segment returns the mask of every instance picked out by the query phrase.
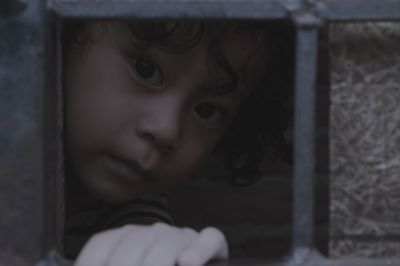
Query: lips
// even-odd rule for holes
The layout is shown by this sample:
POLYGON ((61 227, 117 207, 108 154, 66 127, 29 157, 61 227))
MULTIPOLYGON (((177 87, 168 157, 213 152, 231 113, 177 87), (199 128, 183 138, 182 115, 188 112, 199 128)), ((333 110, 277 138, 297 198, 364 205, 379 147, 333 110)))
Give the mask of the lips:
POLYGON ((110 161, 110 169, 113 174, 117 176, 119 176, 131 182, 134 181, 134 182, 141 181, 150 181, 152 178, 149 172, 144 170, 140 165, 133 160, 125 158, 125 157, 113 155, 109 155, 110 161))

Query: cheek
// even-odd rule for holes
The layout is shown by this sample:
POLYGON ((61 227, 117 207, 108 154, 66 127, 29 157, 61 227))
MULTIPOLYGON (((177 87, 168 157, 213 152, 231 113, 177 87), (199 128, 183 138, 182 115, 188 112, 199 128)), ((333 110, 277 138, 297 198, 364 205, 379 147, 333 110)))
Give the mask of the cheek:
POLYGON ((110 79, 102 77, 100 74, 98 79, 76 77, 74 84, 66 88, 67 99, 66 106, 66 129, 67 149, 75 161, 87 161, 93 159, 93 155, 107 148, 113 135, 116 135, 129 116, 129 110, 126 110, 128 105, 123 100, 128 98, 120 95, 110 83, 110 79))
POLYGON ((186 179, 194 174, 207 162, 210 155, 214 150, 216 146, 222 135, 221 133, 216 134, 213 132, 211 133, 203 130, 203 134, 201 130, 197 130, 192 138, 186 138, 183 144, 184 145, 179 154, 176 158, 175 165, 175 175, 177 179, 186 179))

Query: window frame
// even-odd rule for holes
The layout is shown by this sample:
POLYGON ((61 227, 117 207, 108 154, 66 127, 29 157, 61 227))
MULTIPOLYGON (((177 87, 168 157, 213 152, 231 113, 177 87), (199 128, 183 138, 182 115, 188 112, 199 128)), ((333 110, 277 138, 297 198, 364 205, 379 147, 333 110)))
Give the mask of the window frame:
MULTIPOLYGON (((34 129, 25 130, 25 135, 16 140, 22 141, 39 136, 39 140, 27 158, 15 160, 7 157, 5 162, 13 163, 7 176, 0 180, 0 194, 4 195, 7 213, 15 213, 22 217, 31 217, 33 222, 29 223, 27 218, 20 218, 20 223, 11 224, 11 218, 4 223, 0 223, 0 235, 12 236, 21 230, 22 225, 28 224, 22 231, 35 237, 13 240, 7 251, 0 251, 0 259, 6 256, 15 256, 16 260, 22 259, 24 265, 31 265, 42 259, 41 265, 61 265, 53 256, 45 257, 56 245, 62 222, 56 219, 63 209, 55 205, 56 199, 64 196, 57 189, 58 182, 63 182, 59 172, 62 167, 61 151, 63 142, 59 139, 63 128, 57 121, 62 109, 62 95, 58 81, 60 67, 56 67, 59 48, 56 41, 59 33, 59 27, 64 19, 168 19, 179 18, 272 20, 281 19, 289 19, 293 21, 297 31, 295 85, 294 160, 293 209, 293 224, 292 255, 289 261, 289 265, 298 265, 305 261, 310 265, 383 265, 390 260, 391 265, 400 264, 398 259, 376 259, 336 260, 324 258, 318 254, 314 246, 314 174, 315 156, 314 152, 315 118, 315 89, 317 62, 318 32, 322 25, 332 22, 367 21, 400 21, 400 0, 327 0, 321 1, 311 0, 156 0, 109 1, 67 0, 31 0, 28 5, 16 0, 6 0, 3 5, 9 8, 4 12, 0 12, 0 26, 4 27, 9 23, 15 31, 11 33, 21 41, 18 52, 26 45, 33 49, 29 59, 34 60, 39 58, 36 69, 32 64, 24 73, 35 81, 31 84, 33 96, 29 103, 34 105, 38 113, 30 119, 34 129), (21 164, 30 166, 34 169, 27 178, 14 183, 23 187, 20 194, 22 206, 13 209, 11 202, 15 198, 7 188, 13 180, 13 176, 26 175, 27 167, 19 168, 21 164), (23 32, 32 28, 36 31, 32 32, 33 45, 23 40, 23 32), (32 248, 20 249, 23 242, 32 248), (24 200, 24 195, 38 195, 24 200), (22 184, 27 180, 28 186, 22 184)), ((244 262, 240 260, 217 263, 212 265, 262 265, 263 261, 253 260, 244 262)), ((12 111, 28 114, 30 110, 17 104, 18 99, 15 95, 8 107, 12 111)), ((6 126, 0 126, 0 144, 9 139, 6 126)), ((9 84, 14 85, 22 92, 23 81, 9 79, 9 84)), ((19 154, 21 147, 16 144, 8 150, 12 153, 19 154)), ((5 77, 6 71, 0 68, 0 77, 5 77)), ((0 56, 0 65, 6 61, 0 56)), ((20 61, 13 66, 23 65, 20 61)))

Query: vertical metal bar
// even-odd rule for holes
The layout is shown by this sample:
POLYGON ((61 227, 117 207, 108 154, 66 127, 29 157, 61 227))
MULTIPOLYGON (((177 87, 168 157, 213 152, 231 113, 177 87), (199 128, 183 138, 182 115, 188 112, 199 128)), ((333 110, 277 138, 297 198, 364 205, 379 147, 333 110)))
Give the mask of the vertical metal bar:
POLYGON ((44 63, 45 42, 44 23, 45 0, 20 1, 16 0, 2 0, 0 18, 0 164, 0 265, 33 265, 47 253, 47 246, 46 231, 48 203, 45 197, 45 158, 43 130, 43 90, 45 82, 44 63))
POLYGON ((44 141, 45 171, 45 176, 46 180, 45 187, 45 194, 48 211, 46 231, 48 242, 47 244, 49 248, 53 248, 62 249, 63 220, 64 220, 64 179, 63 150, 63 103, 60 68, 59 26, 60 28, 59 20, 48 5, 46 17, 46 23, 45 28, 46 32, 45 55, 45 79, 46 83, 43 97, 44 101, 43 105, 44 141))
POLYGON ((314 146, 314 141, 315 119, 314 113, 315 107, 315 91, 317 48, 317 39, 318 31, 317 27, 306 27, 299 26, 297 33, 296 68, 295 102, 294 145, 294 193, 293 198, 294 202, 293 207, 293 249, 304 247, 312 248, 314 241, 314 167, 315 163, 314 146))

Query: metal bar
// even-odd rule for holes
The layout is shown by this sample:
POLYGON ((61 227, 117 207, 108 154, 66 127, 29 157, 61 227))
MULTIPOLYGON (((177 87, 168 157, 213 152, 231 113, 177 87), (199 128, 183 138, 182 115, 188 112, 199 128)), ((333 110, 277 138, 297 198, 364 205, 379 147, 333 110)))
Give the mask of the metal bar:
MULTIPOLYGON (((320 258, 318 259, 313 259, 309 260, 305 263, 299 265, 308 266, 395 266, 400 265, 400 258, 362 258, 332 259, 320 258)), ((236 258, 227 260, 210 262, 205 265, 210 266, 288 266, 288 263, 283 260, 270 260, 264 259, 242 258, 236 258)), ((61 257, 57 252, 51 252, 46 260, 41 262, 36 266, 73 266, 73 261, 67 261, 61 257)))
POLYGON ((59 20, 51 11, 47 10, 45 29, 45 83, 43 97, 43 118, 44 138, 45 184, 44 184, 47 213, 48 217, 46 219, 47 224, 45 234, 48 240, 47 245, 48 249, 58 248, 60 251, 62 248, 62 243, 64 227, 64 182, 63 178, 64 168, 63 148, 62 146, 63 142, 62 138, 63 134, 63 106, 62 91, 59 54, 59 25, 59 20))
POLYGON ((325 7, 320 11, 323 18, 328 21, 361 21, 372 20, 376 21, 395 20, 400 20, 400 0, 332 0, 328 0, 324 3, 325 7))
POLYGON ((1 3, 10 7, 10 12, 1 12, 0 19, 0 89, 0 207, 1 214, 0 223, 0 265, 32 265, 46 254, 48 242, 45 234, 48 215, 47 211, 50 206, 45 197, 45 148, 43 132, 43 106, 44 64, 45 44, 44 19, 45 1, 41 0, 22 1, 12 0, 6 0, 1 3))
MULTIPOLYGON (((140 19, 163 18, 209 18, 218 19, 222 18, 243 19, 280 19, 289 18, 291 9, 302 5, 300 0, 200 0, 193 1, 175 0, 144 0, 122 1, 110 1, 64 0, 53 0, 51 7, 58 16, 65 18, 86 18, 109 19, 140 19)), ((324 1, 307 1, 309 10, 327 21, 353 21, 376 20, 400 20, 400 1, 396 0, 326 0, 324 1)))
POLYGON ((305 247, 312 248, 314 241, 314 168, 315 163, 314 146, 314 133, 315 123, 314 119, 315 101, 315 90, 318 32, 317 27, 299 27, 297 33, 296 68, 295 102, 294 145, 294 161, 293 204, 293 250, 305 247))
MULTIPOLYGON (((312 260, 308 261, 303 264, 296 264, 303 266, 396 266, 400 265, 400 259, 396 258, 348 258, 346 259, 330 259, 312 260)), ((288 266, 287 262, 281 261, 271 261, 260 259, 233 259, 233 260, 217 262, 206 265, 209 266, 288 266)))
POLYGON ((277 1, 251 0, 215 0, 197 1, 151 0, 121 1, 71 1, 55 0, 52 7, 59 16, 65 18, 85 18, 108 19, 143 19, 166 18, 228 18, 247 19, 280 18, 285 17, 286 11, 283 5, 277 1))

